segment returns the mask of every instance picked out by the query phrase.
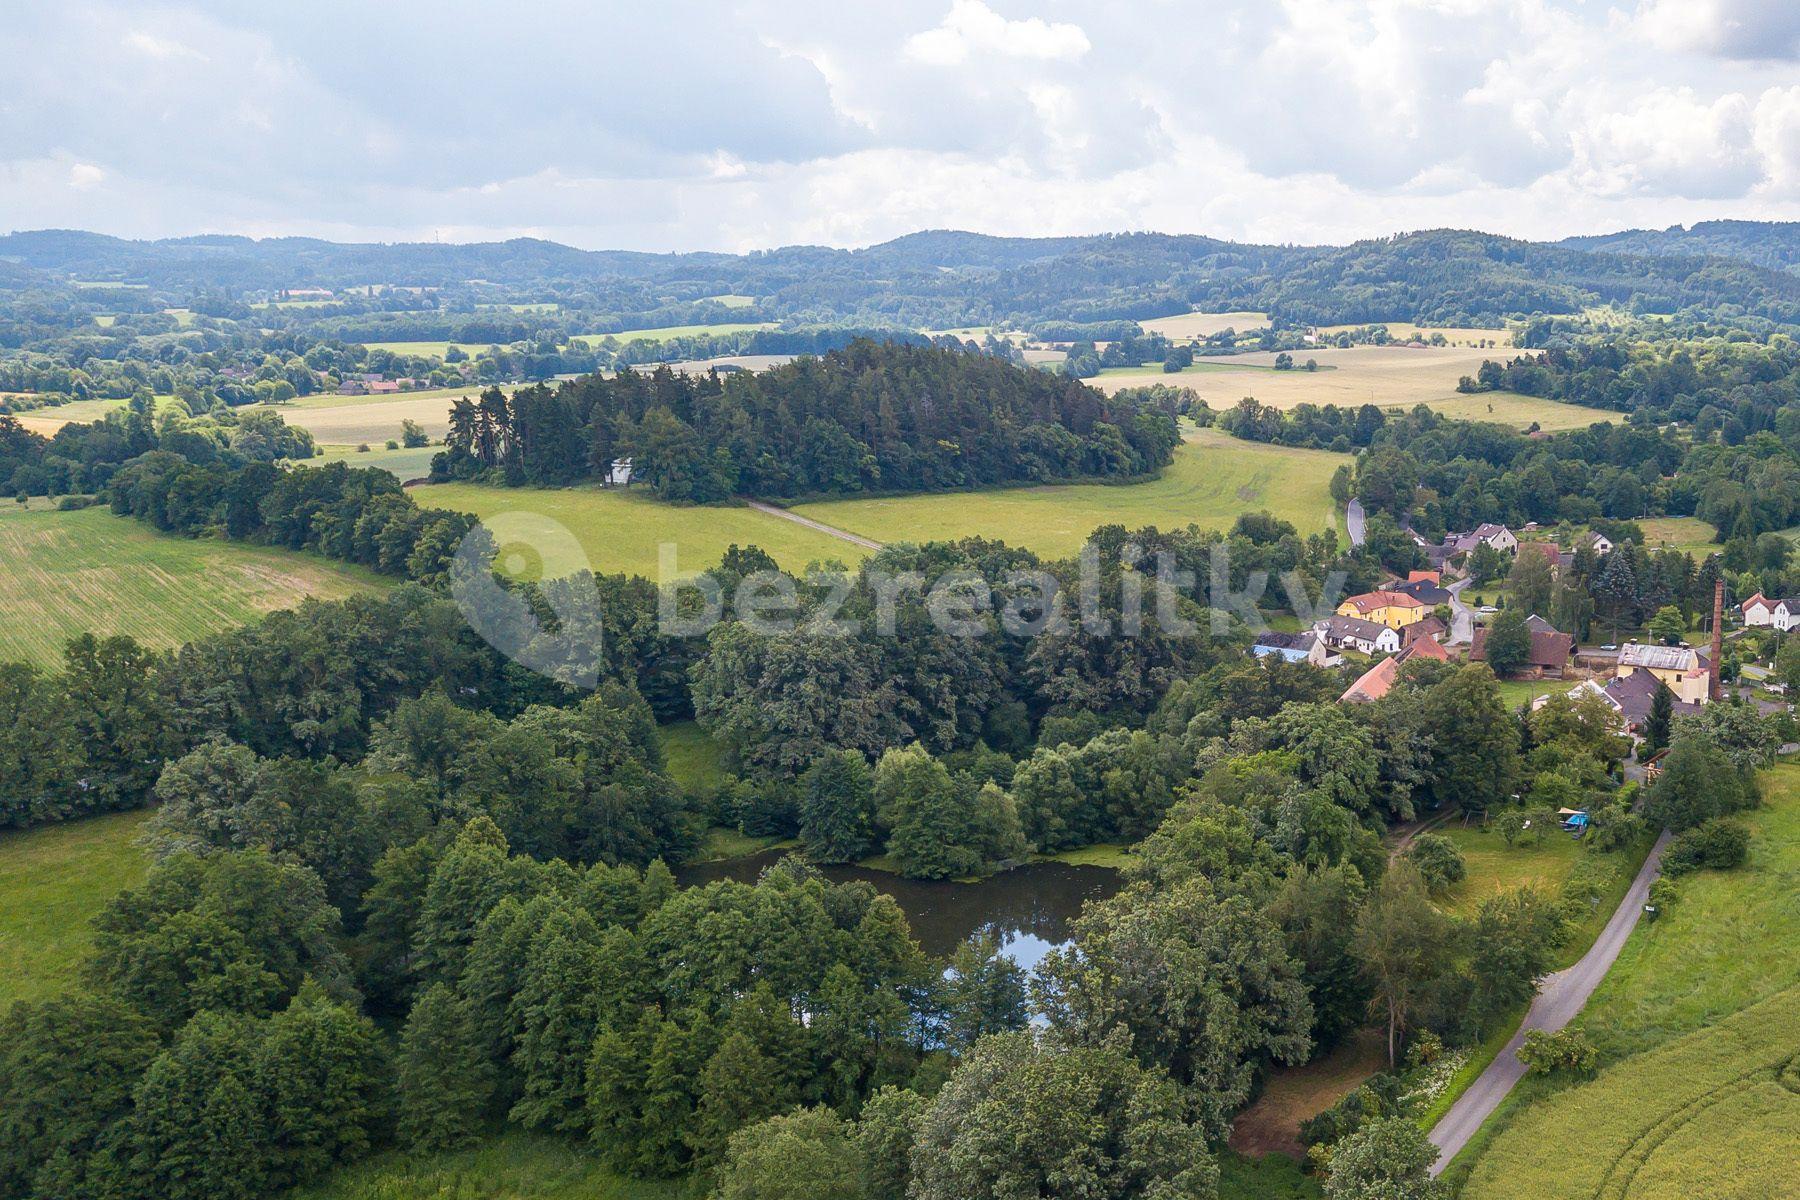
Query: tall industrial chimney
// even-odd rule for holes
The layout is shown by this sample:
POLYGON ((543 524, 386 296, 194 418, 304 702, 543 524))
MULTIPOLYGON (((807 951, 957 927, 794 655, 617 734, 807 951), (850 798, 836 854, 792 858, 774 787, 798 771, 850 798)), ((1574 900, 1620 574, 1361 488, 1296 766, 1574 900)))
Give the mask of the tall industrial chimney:
POLYGON ((1711 661, 1710 670, 1709 693, 1711 701, 1718 701, 1722 696, 1721 681, 1722 655, 1722 618, 1724 599, 1724 581, 1721 577, 1715 584, 1715 590, 1712 619, 1711 661))

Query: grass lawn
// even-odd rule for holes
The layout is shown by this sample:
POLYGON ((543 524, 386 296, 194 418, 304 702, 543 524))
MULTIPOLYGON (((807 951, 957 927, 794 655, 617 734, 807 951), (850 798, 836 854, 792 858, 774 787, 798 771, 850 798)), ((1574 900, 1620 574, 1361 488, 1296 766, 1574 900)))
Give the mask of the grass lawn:
POLYGON ((0 958, 8 967, 0 976, 0 1013, 18 999, 35 999, 62 991, 75 982, 78 963, 90 943, 89 922, 111 896, 142 881, 147 869, 147 858, 133 843, 145 812, 111 814, 29 830, 0 833, 0 938, 0 958))
POLYGON ((0 505, 0 558, 8 567, 0 576, 0 660, 24 660, 52 667, 60 662, 63 643, 81 632, 130 635, 151 646, 169 649, 212 631, 239 625, 272 610, 292 607, 306 596, 336 599, 383 586, 379 575, 314 555, 215 540, 199 540, 166 535, 100 507, 73 512, 23 511, 0 505))
POLYGON ((411 493, 422 506, 446 508, 488 518, 504 513, 523 513, 546 517, 572 533, 580 548, 552 549, 521 573, 529 577, 560 576, 589 567, 599 573, 626 573, 659 579, 659 546, 670 543, 677 551, 677 574, 690 575, 716 565, 729 545, 758 545, 789 570, 800 571, 813 561, 859 562, 869 553, 860 546, 781 518, 742 506, 682 507, 661 503, 645 489, 620 490, 591 487, 569 489, 493 488, 463 483, 417 487, 411 493))
POLYGON ((1694 517, 1664 517, 1660 518, 1640 518, 1635 522, 1643 529, 1648 550, 1674 549, 1691 555, 1701 562, 1710 554, 1722 552, 1722 546, 1713 541, 1715 526, 1694 517))
POLYGON ((361 452, 350 446, 338 446, 324 447, 325 454, 303 461, 299 465, 318 467, 341 461, 355 468, 377 468, 386 470, 404 482, 428 477, 432 458, 444 449, 441 445, 387 450, 382 443, 375 443, 368 452, 361 452))
POLYGON ((1538 696, 1563 692, 1574 686, 1574 681, 1553 679, 1534 680, 1503 680, 1498 682, 1498 689, 1502 700, 1509 709, 1515 709, 1534 700, 1538 696))
POLYGON ((874 499, 835 500, 795 506, 798 514, 883 542, 936 540, 978 535, 997 539, 1053 557, 1073 555, 1096 527, 1115 522, 1131 528, 1154 524, 1166 530, 1194 524, 1222 529, 1242 513, 1266 509, 1294 524, 1304 534, 1342 525, 1328 488, 1331 475, 1349 456, 1242 441, 1209 429, 1192 430, 1161 478, 1137 484, 1080 484, 874 499))
POLYGON ((710 796, 718 790, 726 774, 719 747, 694 720, 659 726, 658 733, 670 777, 690 793, 699 796, 710 796))
POLYGON ((1792 1180, 1792 1157, 1769 1152, 1793 1144, 1800 1107, 1800 1078, 1777 1087, 1773 1064, 1792 1060, 1800 1048, 1800 846, 1800 765, 1782 764, 1764 773, 1765 806, 1744 818, 1753 831, 1750 862, 1734 872, 1699 872, 1680 881, 1678 899, 1658 921, 1642 923, 1576 1023, 1600 1049, 1603 1072, 1588 1084, 1528 1077, 1451 1170, 1468 1178, 1464 1197, 1571 1196, 1677 1197, 1782 1195, 1782 1189, 1757 1172, 1778 1159, 1792 1180), (1636 1174, 1603 1191, 1602 1172, 1617 1160, 1636 1174), (1580 1130, 1580 1154, 1545 1154, 1546 1145, 1565 1142, 1569 1130, 1580 1130), (1726 1176, 1713 1147, 1738 1153, 1735 1176, 1726 1176), (1739 1186, 1718 1191, 1729 1177, 1739 1186))
POLYGON ((644 1181, 623 1178, 604 1168, 574 1140, 507 1132, 463 1151, 415 1155, 391 1152, 334 1172, 318 1183, 289 1193, 291 1200, 696 1200, 705 1194, 704 1180, 644 1181))
POLYGON ((1136 861, 1128 845, 1101 843, 1089 846, 1074 848, 1050 854, 1038 854, 1033 856, 1033 861, 1058 863, 1074 866, 1091 866, 1122 870, 1136 861))
POLYGON ((1482 902, 1496 894, 1525 886, 1535 887, 1554 898, 1580 858, 1590 855, 1580 842, 1559 830, 1548 835, 1540 845, 1532 845, 1528 836, 1509 849, 1499 832, 1462 825, 1453 820, 1430 831, 1448 837, 1463 855, 1468 875, 1445 896, 1443 906, 1462 916, 1472 917, 1482 902))
POLYGON ((1195 389, 1216 411, 1231 407, 1247 396, 1285 411, 1303 403, 1356 407, 1365 404, 1405 411, 1422 402, 1446 416, 1527 427, 1534 421, 1547 431, 1581 428, 1603 420, 1620 421, 1619 413, 1504 393, 1462 394, 1455 389, 1462 376, 1475 374, 1483 360, 1507 355, 1469 346, 1415 348, 1362 346, 1349 348, 1291 352, 1297 364, 1313 358, 1321 370, 1272 370, 1276 355, 1268 351, 1199 359, 1192 369, 1169 376, 1156 367, 1135 371, 1108 372, 1094 382, 1105 391, 1160 382, 1181 384, 1195 389))
POLYGON ((593 333, 577 335, 573 340, 586 342, 595 346, 608 337, 614 338, 621 346, 636 340, 659 342, 678 338, 708 336, 724 336, 737 333, 763 330, 775 327, 775 322, 739 322, 708 325, 686 325, 647 329, 635 329, 611 333, 593 333))

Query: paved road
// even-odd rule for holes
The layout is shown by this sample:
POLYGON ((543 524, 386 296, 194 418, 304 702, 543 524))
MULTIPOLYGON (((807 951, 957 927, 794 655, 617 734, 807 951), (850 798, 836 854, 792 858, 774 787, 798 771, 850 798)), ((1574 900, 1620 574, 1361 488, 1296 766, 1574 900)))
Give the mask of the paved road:
POLYGON ((1574 966, 1546 978, 1521 1027, 1494 1061, 1457 1101, 1429 1135, 1441 1152, 1430 1173, 1438 1175, 1461 1150, 1526 1072, 1516 1055, 1528 1030, 1558 1031, 1567 1025, 1579 1012, 1617 958, 1641 914, 1651 884, 1659 875, 1661 855, 1670 835, 1666 830, 1659 838, 1614 915, 1588 952, 1574 966))
POLYGON ((1454 583, 1447 589, 1451 594, 1450 606, 1452 611, 1451 629, 1446 645, 1460 645, 1472 643, 1474 620, 1473 610, 1461 602, 1460 593, 1469 583, 1467 578, 1454 583))
POLYGON ((882 550, 883 543, 801 516, 781 507, 757 500, 745 498, 745 504, 755 510, 788 520, 822 533, 871 550, 882 550))
POLYGON ((1346 513, 1346 525, 1352 547, 1364 544, 1366 535, 1365 528, 1365 514, 1359 500, 1353 498, 1347 502, 1346 513))

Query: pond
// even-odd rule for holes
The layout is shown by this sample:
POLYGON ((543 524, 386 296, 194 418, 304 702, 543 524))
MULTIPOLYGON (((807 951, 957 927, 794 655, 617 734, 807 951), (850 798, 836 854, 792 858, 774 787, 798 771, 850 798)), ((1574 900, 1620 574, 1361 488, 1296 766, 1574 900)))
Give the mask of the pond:
MULTIPOLYGON (((1002 952, 1029 971, 1051 950, 1069 941, 1072 925, 1086 900, 1110 897, 1124 886, 1120 875, 1110 868, 1034 862, 974 883, 937 882, 908 879, 886 872, 851 866, 820 867, 821 873, 832 882, 865 881, 895 898, 907 917, 914 935, 928 955, 947 956, 970 934, 986 929, 1000 936, 1002 952)), ((724 879, 749 883, 783 857, 783 852, 772 851, 747 857, 690 866, 677 871, 677 880, 686 887, 724 879)))

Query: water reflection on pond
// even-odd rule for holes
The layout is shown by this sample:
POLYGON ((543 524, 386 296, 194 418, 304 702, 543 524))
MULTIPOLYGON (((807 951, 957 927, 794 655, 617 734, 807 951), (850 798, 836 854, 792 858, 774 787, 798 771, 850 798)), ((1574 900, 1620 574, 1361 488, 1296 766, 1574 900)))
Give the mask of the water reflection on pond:
MULTIPOLYGON (((1000 936, 1004 953, 1029 970, 1050 950, 1066 942, 1084 901, 1109 897, 1122 888, 1122 878, 1112 869, 1035 862, 975 883, 934 882, 908 879, 886 872, 850 866, 820 867, 822 874, 832 882, 865 881, 895 898, 906 915, 914 935, 927 954, 946 956, 972 933, 988 928, 1000 936)), ((700 885, 720 879, 753 883, 764 870, 781 859, 781 852, 766 852, 754 856, 687 867, 676 873, 682 885, 700 885)))

